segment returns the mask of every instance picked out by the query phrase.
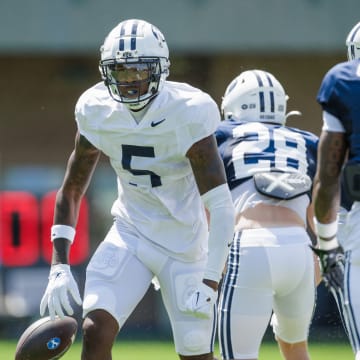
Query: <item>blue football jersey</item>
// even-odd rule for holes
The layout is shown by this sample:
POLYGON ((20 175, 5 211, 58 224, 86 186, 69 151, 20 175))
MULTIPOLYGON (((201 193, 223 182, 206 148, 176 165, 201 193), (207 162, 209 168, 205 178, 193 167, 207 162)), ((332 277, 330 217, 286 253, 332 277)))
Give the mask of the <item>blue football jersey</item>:
POLYGON ((274 124, 268 124, 257 122, 239 122, 231 119, 222 121, 215 133, 220 154, 224 163, 227 179, 230 189, 232 189, 246 180, 252 177, 255 173, 270 171, 295 172, 308 175, 312 180, 315 174, 316 165, 318 137, 309 132, 290 127, 274 124))
POLYGON ((360 163, 360 60, 354 60, 337 64, 328 71, 323 80, 318 93, 317 99, 323 110, 335 116, 344 125, 346 137, 349 145, 349 155, 348 159, 349 163, 360 163))

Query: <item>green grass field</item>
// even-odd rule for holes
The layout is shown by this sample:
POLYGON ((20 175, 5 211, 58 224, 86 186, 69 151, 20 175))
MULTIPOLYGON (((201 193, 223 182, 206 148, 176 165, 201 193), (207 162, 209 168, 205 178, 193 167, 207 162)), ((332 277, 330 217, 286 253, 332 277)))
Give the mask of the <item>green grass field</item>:
MULTIPOLYGON (((144 359, 149 360, 178 360, 171 342, 141 341, 118 341, 114 347, 113 352, 113 360, 140 360, 144 359)), ((353 360, 354 358, 350 346, 346 343, 328 343, 312 342, 309 347, 312 360, 353 360)), ((259 360, 281 360, 276 343, 266 342, 262 345, 259 360)), ((0 341, 0 356, 1 360, 13 360, 16 343, 15 341, 0 341)), ((80 360, 81 346, 80 342, 75 342, 68 352, 63 356, 62 360, 80 360)), ((218 348, 214 353, 219 357, 218 348)))

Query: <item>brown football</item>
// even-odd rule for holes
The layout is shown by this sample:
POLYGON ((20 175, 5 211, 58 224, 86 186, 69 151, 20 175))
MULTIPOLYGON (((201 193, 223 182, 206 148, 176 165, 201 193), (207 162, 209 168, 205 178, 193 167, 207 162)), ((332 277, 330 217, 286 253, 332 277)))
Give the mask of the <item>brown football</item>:
POLYGON ((56 317, 56 320, 51 320, 50 317, 44 317, 31 324, 22 334, 18 341, 15 353, 15 360, 45 360, 58 359, 63 356, 72 344, 75 338, 78 326, 77 321, 71 317, 67 316, 63 319, 56 317))

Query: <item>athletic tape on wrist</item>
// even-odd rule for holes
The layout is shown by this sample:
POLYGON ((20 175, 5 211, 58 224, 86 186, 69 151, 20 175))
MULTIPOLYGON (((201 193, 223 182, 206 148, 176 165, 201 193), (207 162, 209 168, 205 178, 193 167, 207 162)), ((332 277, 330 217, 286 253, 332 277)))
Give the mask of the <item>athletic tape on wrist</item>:
POLYGON ((68 240, 72 243, 73 243, 75 236, 76 231, 73 227, 66 225, 53 225, 51 228, 51 241, 54 241, 54 239, 59 238, 64 238, 68 240))
POLYGON ((336 236, 338 229, 338 222, 336 219, 334 222, 327 224, 319 223, 316 218, 314 218, 314 222, 317 234, 320 249, 326 250, 330 250, 335 248, 339 246, 336 236), (324 239, 329 239, 327 240, 324 239))
POLYGON ((316 230, 318 236, 324 239, 330 238, 334 237, 337 233, 338 229, 338 222, 336 219, 334 222, 327 224, 325 224, 318 222, 316 218, 314 218, 314 222, 316 230))

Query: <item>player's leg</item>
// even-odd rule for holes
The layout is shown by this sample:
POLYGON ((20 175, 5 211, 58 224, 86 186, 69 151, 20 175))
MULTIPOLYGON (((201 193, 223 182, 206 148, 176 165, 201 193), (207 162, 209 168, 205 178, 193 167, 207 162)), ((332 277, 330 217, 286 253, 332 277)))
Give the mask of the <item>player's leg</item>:
POLYGON ((360 248, 359 250, 349 251, 345 251, 344 293, 343 316, 346 320, 347 333, 354 353, 356 354, 356 359, 360 358, 360 248))
POLYGON ((196 263, 182 262, 169 258, 161 271, 157 276, 159 281, 162 298, 169 317, 172 329, 175 347, 180 359, 185 360, 213 360, 213 356, 217 311, 214 305, 213 316, 209 319, 201 319, 189 314, 185 313, 185 301, 188 295, 202 279, 206 258, 196 263))
MULTIPOLYGON (((313 255, 309 247, 305 244, 283 245, 279 248, 269 249, 274 277, 274 313, 271 323, 283 357, 287 360, 309 360, 309 356, 307 343, 308 333, 315 305, 315 291, 313 255)), ((296 234, 292 233, 292 237, 295 238, 296 234)))
POLYGON ((145 294, 151 282, 153 275, 149 269, 135 256, 133 250, 122 240, 129 234, 119 234, 113 227, 104 241, 100 245, 91 259, 87 268, 83 307, 83 341, 82 360, 110 360, 112 346, 118 332, 145 294))
MULTIPOLYGON (((350 339, 349 328, 349 320, 347 312, 345 306, 344 289, 339 288, 334 286, 330 286, 329 290, 335 300, 344 329, 349 339, 350 339)), ((347 241, 348 228, 347 224, 348 212, 345 208, 340 206, 338 214, 338 227, 337 238, 340 244, 345 250, 347 241)))
POLYGON ((109 312, 99 309, 101 310, 95 310, 89 313, 85 318, 83 324, 83 343, 81 359, 86 360, 97 359, 112 360, 111 351, 112 347, 119 330, 119 325, 115 318, 109 312))
POLYGON ((298 342, 296 343, 290 343, 280 340, 282 339, 277 338, 277 341, 279 345, 280 350, 282 354, 285 359, 298 360, 308 360, 310 359, 308 351, 308 345, 307 341, 298 342))
POLYGON ((226 274, 224 280, 221 291, 219 305, 219 343, 222 358, 226 360, 237 359, 244 359, 249 360, 258 358, 261 342, 269 322, 272 311, 272 302, 271 271, 265 248, 261 246, 250 246, 248 245, 262 241, 263 233, 258 234, 250 229, 242 232, 241 239, 235 240, 230 251, 226 274))
POLYGON ((347 215, 343 225, 339 227, 339 241, 345 252, 344 286, 343 298, 339 298, 344 302, 339 301, 341 314, 346 327, 346 331, 354 353, 356 360, 360 360, 360 244, 359 240, 360 226, 360 202, 355 202, 347 215))

